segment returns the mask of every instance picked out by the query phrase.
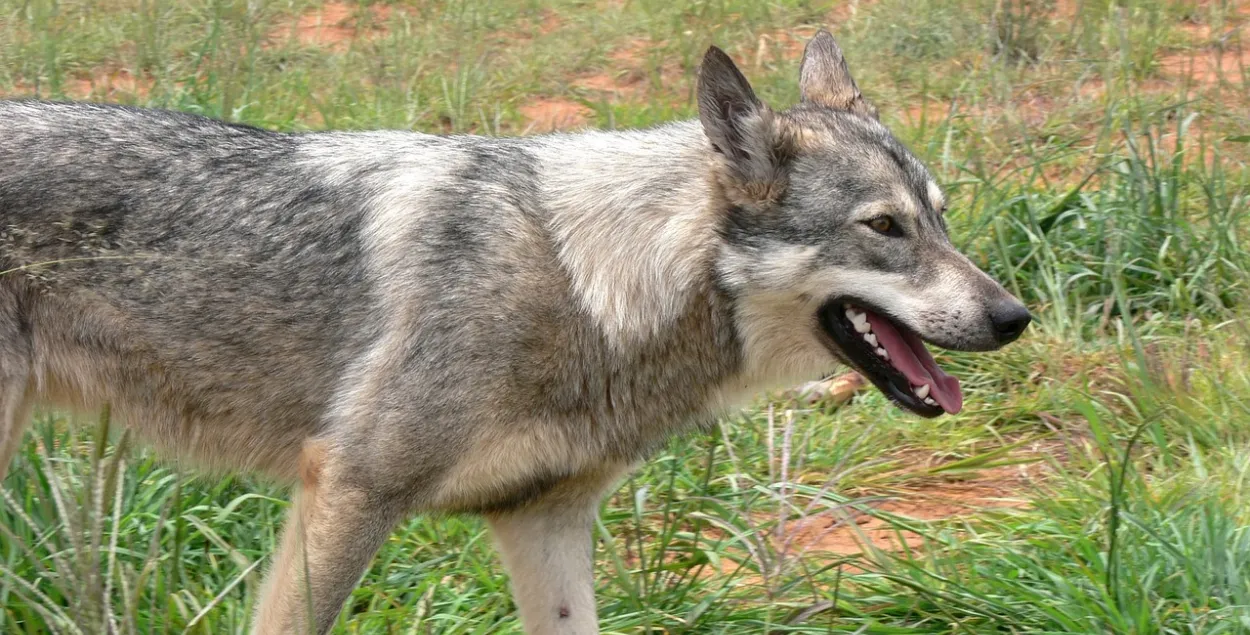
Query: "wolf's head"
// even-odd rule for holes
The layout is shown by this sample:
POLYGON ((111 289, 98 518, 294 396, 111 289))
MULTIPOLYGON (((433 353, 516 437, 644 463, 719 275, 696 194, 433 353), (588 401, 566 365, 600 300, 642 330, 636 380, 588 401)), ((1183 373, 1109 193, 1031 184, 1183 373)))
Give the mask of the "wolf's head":
POLYGON ((748 354, 810 356, 812 347, 853 366, 904 408, 926 417, 958 412, 963 405, 959 381, 941 370, 922 342, 954 350, 981 351, 996 349, 1018 338, 1031 320, 1025 307, 951 245, 943 215, 947 208, 942 191, 924 165, 878 121, 876 110, 861 94, 833 37, 821 30, 807 46, 800 68, 801 103, 787 111, 775 112, 758 100, 749 84, 726 54, 714 47, 707 52, 700 71, 698 98, 700 120, 716 156, 714 171, 728 216, 716 268, 739 303, 737 322, 747 341, 748 354))

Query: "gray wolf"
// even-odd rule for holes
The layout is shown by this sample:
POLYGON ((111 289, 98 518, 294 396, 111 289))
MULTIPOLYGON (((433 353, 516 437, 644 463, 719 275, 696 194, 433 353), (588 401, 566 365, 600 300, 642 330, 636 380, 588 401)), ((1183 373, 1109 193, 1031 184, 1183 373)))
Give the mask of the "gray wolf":
POLYGON ((163 453, 211 470, 249 470, 293 484, 295 500, 253 621, 257 633, 326 632, 392 526, 410 514, 433 511, 484 514, 499 547, 527 633, 596 633, 591 532, 598 502, 615 482, 671 435, 694 429, 763 390, 817 377, 844 363, 856 368, 903 408, 927 418, 961 410, 960 383, 940 369, 924 345, 985 352, 1018 338, 1030 320, 1026 308, 952 247, 943 218, 944 194, 924 166, 879 122, 830 34, 822 32, 808 43, 800 68, 801 102, 782 112, 763 104, 728 56, 713 46, 703 59, 697 88, 698 119, 643 130, 503 138, 387 132, 284 134, 173 112, 80 103, 0 101, 0 466, 9 463, 34 405, 93 409, 104 405, 163 453))

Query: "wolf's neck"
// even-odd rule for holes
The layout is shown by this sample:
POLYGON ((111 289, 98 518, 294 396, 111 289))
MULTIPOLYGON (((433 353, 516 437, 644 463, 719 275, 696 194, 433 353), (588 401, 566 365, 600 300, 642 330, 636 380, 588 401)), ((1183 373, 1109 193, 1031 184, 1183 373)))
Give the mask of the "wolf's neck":
POLYGON ((718 217, 713 189, 707 177, 709 147, 697 121, 679 123, 642 131, 604 132, 546 137, 541 143, 542 182, 560 259, 571 276, 576 295, 614 344, 625 347, 657 335, 674 322, 710 280, 718 217))

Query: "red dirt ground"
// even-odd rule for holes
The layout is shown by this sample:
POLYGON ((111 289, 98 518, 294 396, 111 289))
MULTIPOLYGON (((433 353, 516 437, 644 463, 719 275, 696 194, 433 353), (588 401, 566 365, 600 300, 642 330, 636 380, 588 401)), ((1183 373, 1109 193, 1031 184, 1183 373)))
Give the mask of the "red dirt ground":
POLYGON ((570 130, 587 127, 593 113, 588 107, 575 101, 559 98, 540 98, 519 107, 519 112, 526 119, 525 133, 541 133, 562 130, 570 130))
POLYGON ((348 49, 351 42, 359 37, 377 37, 385 34, 384 25, 392 10, 388 4, 371 4, 367 10, 370 14, 367 30, 360 28, 358 6, 342 2, 327 2, 321 7, 298 16, 295 20, 268 33, 267 41, 274 44, 294 39, 303 45, 340 51, 348 49))

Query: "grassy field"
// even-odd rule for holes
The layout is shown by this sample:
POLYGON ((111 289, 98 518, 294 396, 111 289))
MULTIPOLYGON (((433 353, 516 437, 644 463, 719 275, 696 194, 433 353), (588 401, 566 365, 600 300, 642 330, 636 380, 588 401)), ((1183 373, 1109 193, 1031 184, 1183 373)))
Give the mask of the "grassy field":
MULTIPOLYGON (((606 633, 999 633, 1250 634, 1250 329, 1245 321, 1250 265, 1246 220, 1250 207, 1250 3, 1243 0, 863 0, 833 3, 798 0, 472 0, 330 3, 301 0, 0 0, 0 95, 82 98, 175 108, 285 130, 396 128, 488 134, 535 134, 556 128, 640 126, 692 115, 695 65, 706 45, 716 43, 736 57, 765 100, 781 108, 797 100, 797 62, 804 40, 822 25, 839 37, 862 88, 898 135, 928 162, 948 190, 955 242, 1029 304, 1039 320, 1022 341, 997 354, 942 356, 964 381, 968 405, 963 415, 926 422, 899 412, 876 393, 800 402, 781 394, 721 423, 716 433, 676 440, 605 502, 597 547, 601 623, 606 633)), ((242 633, 285 507, 284 492, 247 478, 209 479, 157 461, 112 424, 68 429, 61 415, 44 413, 4 483, 0 519, 0 632, 242 633)), ((343 633, 520 633, 515 611, 483 524, 474 518, 413 518, 391 536, 339 621, 343 633)))

